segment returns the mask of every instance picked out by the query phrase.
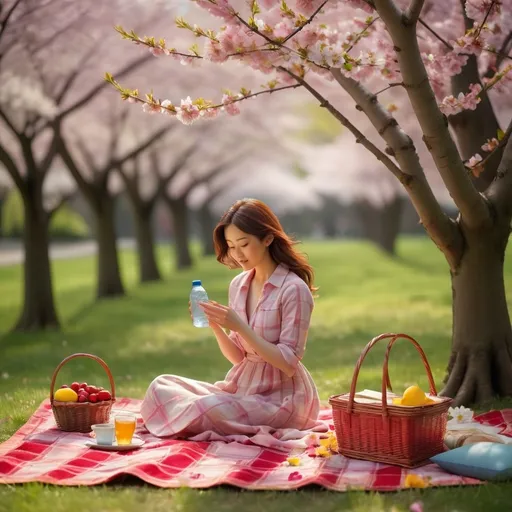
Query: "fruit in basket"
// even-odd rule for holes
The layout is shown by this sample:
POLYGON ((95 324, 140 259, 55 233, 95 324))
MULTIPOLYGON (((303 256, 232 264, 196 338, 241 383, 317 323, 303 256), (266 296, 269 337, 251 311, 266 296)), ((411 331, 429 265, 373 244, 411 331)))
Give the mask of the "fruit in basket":
POLYGON ((54 400, 61 402, 77 402, 78 398, 78 395, 73 389, 69 388, 60 388, 55 392, 54 396, 54 400))
POLYGON ((109 391, 107 390, 102 389, 97 393, 98 401, 104 401, 109 400, 111 399, 111 395, 109 391))
POLYGON ((421 406, 429 404, 434 403, 434 400, 428 398, 423 390, 417 385, 414 385, 407 388, 404 392, 402 398, 393 398, 393 404, 397 405, 410 406, 421 406))
POLYGON ((54 396, 55 400, 60 401, 73 401, 83 403, 94 403, 111 400, 112 398, 110 391, 104 389, 103 387, 99 386, 90 385, 85 382, 79 384, 78 382, 73 382, 70 387, 64 383, 54 396), (65 391, 72 392, 66 396, 66 393, 59 393, 59 391, 65 391))

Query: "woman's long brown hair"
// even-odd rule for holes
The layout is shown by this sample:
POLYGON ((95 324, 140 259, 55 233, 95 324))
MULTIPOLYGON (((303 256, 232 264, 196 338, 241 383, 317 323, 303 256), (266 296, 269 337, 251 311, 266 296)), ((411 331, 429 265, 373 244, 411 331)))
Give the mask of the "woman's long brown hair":
POLYGON ((242 199, 233 204, 222 217, 214 230, 213 236, 216 255, 219 262, 231 268, 240 268, 239 264, 229 256, 229 249, 225 237, 225 228, 232 224, 245 233, 253 235, 262 240, 269 235, 273 235, 273 240, 269 247, 269 251, 272 258, 277 264, 283 263, 293 272, 299 276, 308 286, 312 293, 318 289, 313 285, 314 277, 314 271, 304 255, 296 251, 293 246, 300 242, 291 239, 284 231, 278 218, 266 204, 256 199, 242 199))

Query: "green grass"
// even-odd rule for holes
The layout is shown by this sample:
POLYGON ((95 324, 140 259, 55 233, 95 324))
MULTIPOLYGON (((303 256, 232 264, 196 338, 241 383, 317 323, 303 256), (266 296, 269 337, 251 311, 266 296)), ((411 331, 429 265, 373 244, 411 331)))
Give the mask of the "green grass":
MULTIPOLYGON (((91 352, 106 360, 114 374, 118 395, 141 398, 151 378, 162 373, 174 373, 209 381, 221 379, 230 366, 220 353, 213 337, 208 331, 192 328, 188 313, 188 296, 191 278, 202 278, 211 298, 226 303, 228 282, 234 274, 211 258, 199 260, 195 268, 175 274, 172 270, 168 247, 159 247, 159 256, 166 279, 163 283, 141 286, 137 284, 135 255, 129 251, 122 253, 122 268, 129 295, 121 300, 94 301, 95 261, 91 258, 55 262, 53 267, 56 298, 63 327, 61 332, 22 334, 9 332, 19 311, 21 296, 21 266, 0 267, 0 441, 6 440, 26 421, 41 401, 48 396, 51 375, 60 361, 73 352, 91 352)), ((451 321, 451 290, 447 266, 441 255, 429 241, 422 239, 403 239, 399 246, 399 256, 395 261, 383 255, 370 245, 356 242, 313 242, 303 246, 316 270, 320 296, 317 300, 304 362, 316 380, 322 400, 349 389, 354 364, 362 348, 376 333, 398 331, 409 333, 420 341, 429 359, 436 382, 441 385, 450 345, 451 321)), ((416 490, 381 495, 361 492, 336 493, 314 488, 291 492, 245 492, 226 487, 201 491, 187 489, 161 490, 128 478, 126 482, 90 488, 62 488, 36 484, 0 487, 0 510, 51 512, 74 510, 127 511, 137 510, 194 512, 209 509, 216 511, 307 511, 315 507, 325 512, 344 510, 376 511, 392 509, 407 510, 410 503, 418 499, 425 503, 425 511, 505 510, 509 508, 512 486, 508 484, 463 488, 416 490)), ((427 379, 414 348, 403 341, 392 353, 390 368, 391 381, 398 391, 415 382, 427 388, 427 379)), ((59 374, 57 384, 81 379, 104 385, 108 382, 100 366, 90 360, 77 359, 66 365, 59 374)), ((370 353, 361 373, 358 388, 380 386, 383 351, 381 346, 370 353)), ((509 303, 512 303, 512 267, 510 254, 506 266, 509 303)), ((501 401, 496 407, 512 406, 512 402, 501 401)))

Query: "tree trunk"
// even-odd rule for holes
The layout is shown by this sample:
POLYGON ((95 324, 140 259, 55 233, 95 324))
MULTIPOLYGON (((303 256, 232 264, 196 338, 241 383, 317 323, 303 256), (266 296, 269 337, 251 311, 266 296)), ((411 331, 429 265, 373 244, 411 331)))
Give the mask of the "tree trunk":
POLYGON ((188 210, 186 202, 186 198, 179 198, 175 199, 166 197, 165 200, 169 208, 172 219, 173 230, 176 259, 176 264, 178 269, 190 268, 192 265, 192 260, 189 249, 188 210))
POLYGON ((382 250, 393 257, 396 253, 396 241, 400 232, 402 213, 405 199, 397 195, 392 201, 379 208, 366 201, 360 202, 356 206, 362 225, 365 237, 377 245, 382 250))
POLYGON ((96 219, 96 232, 98 248, 97 269, 97 298, 113 297, 126 295, 122 283, 118 258, 117 244, 115 228, 114 215, 115 200, 107 193, 99 193, 100 195, 94 206, 94 211, 96 219))
POLYGON ((139 274, 141 283, 158 281, 162 280, 155 256, 155 248, 153 231, 151 223, 153 209, 144 205, 136 205, 132 202, 134 215, 136 236, 139 260, 139 274))
POLYGON ((16 330, 38 330, 46 328, 59 328, 60 326, 55 307, 49 253, 49 217, 43 207, 42 184, 28 183, 27 195, 23 196, 24 208, 24 250, 25 254, 24 271, 24 294, 23 309, 15 327, 16 330))
POLYGON ((215 254, 213 239, 213 231, 216 225, 213 215, 210 208, 209 201, 206 201, 201 207, 198 212, 198 217, 200 225, 202 243, 203 247, 203 256, 210 256, 215 254))
POLYGON ((466 245, 460 265, 452 275, 453 307, 453 326, 452 349, 445 382, 447 387, 441 393, 454 398, 457 405, 486 402, 496 396, 507 396, 512 394, 512 332, 506 299, 503 272, 505 250, 510 230, 508 224, 488 231, 475 233, 462 228, 466 245))
MULTIPOLYGON (((487 94, 483 94, 481 101, 474 111, 464 110, 458 114, 449 116, 449 122, 455 133, 460 153, 463 160, 467 160, 476 153, 480 153, 484 158, 486 154, 480 147, 489 139, 496 138, 499 125, 491 103, 487 94)), ((479 74, 476 56, 470 55, 462 72, 451 78, 452 92, 455 97, 461 92, 465 93, 469 92, 469 85, 473 83, 479 83, 479 74)), ((485 172, 473 178, 475 185, 479 191, 484 192, 493 179, 503 153, 501 149, 493 153, 486 165, 485 172)))

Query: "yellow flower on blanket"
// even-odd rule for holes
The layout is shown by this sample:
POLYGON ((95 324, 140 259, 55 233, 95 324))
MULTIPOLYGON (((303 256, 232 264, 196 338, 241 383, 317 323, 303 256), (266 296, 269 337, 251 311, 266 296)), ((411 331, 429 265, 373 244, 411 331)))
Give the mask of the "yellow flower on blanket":
POLYGON ((300 464, 300 457, 294 456, 290 457, 289 456, 286 460, 289 466, 299 466, 300 464))
POLYGON ((328 437, 320 440, 319 442, 321 447, 324 447, 331 451, 331 452, 336 453, 338 452, 338 446, 337 439, 334 433, 335 432, 329 432, 328 437))
POLYGON ((332 454, 329 448, 325 446, 321 445, 315 449, 315 455, 321 457, 327 457, 325 458, 331 457, 332 454))
POLYGON ((425 488, 429 486, 429 480, 422 477, 418 475, 411 473, 406 476, 404 483, 405 488, 425 488))

